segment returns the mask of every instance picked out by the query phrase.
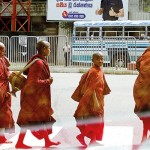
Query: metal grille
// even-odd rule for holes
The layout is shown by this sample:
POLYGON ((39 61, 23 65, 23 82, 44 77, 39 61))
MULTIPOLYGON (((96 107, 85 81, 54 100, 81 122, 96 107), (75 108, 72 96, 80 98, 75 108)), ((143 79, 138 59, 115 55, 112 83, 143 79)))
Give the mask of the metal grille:
POLYGON ((65 36, 24 36, 20 35, 22 36, 12 36, 10 39, 10 49, 8 53, 9 58, 13 66, 24 66, 24 62, 25 64, 33 55, 37 53, 36 48, 37 41, 42 40, 44 40, 50 42, 51 48, 51 55, 47 57, 47 58, 49 65, 53 66, 54 65, 63 65, 64 60, 63 57, 63 46, 64 46, 66 41, 68 41, 67 37, 65 36))
MULTIPOLYGON (((82 37, 77 36, 72 38, 72 55, 71 57, 72 65, 86 66, 90 66, 92 63, 91 58, 93 53, 98 52, 102 52, 104 56, 104 63, 103 68, 106 70, 116 70, 120 69, 121 70, 126 70, 128 69, 133 70, 131 69, 135 70, 135 61, 137 60, 137 56, 139 56, 141 55, 141 51, 140 49, 137 53, 137 48, 138 41, 136 41, 135 37, 125 37, 118 36, 120 37, 115 36, 103 37, 92 37, 86 37, 88 36, 82 37), (133 68, 132 68, 128 66, 132 64, 133 68)), ((143 49, 142 49, 143 51, 145 50, 143 49)))
POLYGON ((115 72, 116 70, 120 70, 121 72, 128 71, 135 71, 135 64, 137 57, 141 55, 148 46, 145 40, 138 40, 133 37, 120 37, 122 36, 103 37, 99 36, 81 37, 78 36, 72 37, 72 41, 66 36, 30 36, 23 35, 19 36, 13 36, 10 38, 6 36, 0 36, 0 41, 6 45, 6 54, 9 59, 11 63, 11 68, 19 69, 25 66, 27 62, 33 55, 37 53, 36 49, 36 45, 37 41, 41 40, 45 40, 51 43, 51 55, 46 58, 50 66, 64 67, 65 63, 65 59, 64 55, 63 48, 66 42, 71 41, 70 45, 71 47, 69 55, 67 55, 68 62, 67 67, 74 68, 88 68, 93 64, 91 59, 93 53, 101 51, 104 56, 104 60, 103 69, 108 72, 111 71, 111 73, 115 72))

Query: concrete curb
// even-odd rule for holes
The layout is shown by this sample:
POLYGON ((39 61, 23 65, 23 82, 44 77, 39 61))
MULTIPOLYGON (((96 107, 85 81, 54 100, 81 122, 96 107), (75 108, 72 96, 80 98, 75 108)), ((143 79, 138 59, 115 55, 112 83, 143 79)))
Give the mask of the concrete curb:
MULTIPOLYGON (((73 67, 68 66, 70 67, 56 66, 49 66, 51 73, 84 73, 88 71, 90 67, 74 67, 72 66, 73 67)), ((119 68, 121 69, 109 68, 103 68, 104 73, 107 74, 114 74, 123 75, 121 74, 128 75, 138 75, 138 71, 136 70, 127 70, 123 69, 119 68)), ((24 67, 22 66, 15 66, 8 68, 12 71, 19 71, 24 67)))

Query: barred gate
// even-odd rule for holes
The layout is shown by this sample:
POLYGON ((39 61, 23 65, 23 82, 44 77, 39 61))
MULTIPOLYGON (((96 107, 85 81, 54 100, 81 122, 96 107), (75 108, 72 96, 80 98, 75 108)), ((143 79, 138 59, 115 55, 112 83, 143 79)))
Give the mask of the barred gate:
MULTIPOLYGON (((133 37, 116 37, 118 36, 112 37, 81 37, 77 36, 79 37, 72 37, 72 43, 68 43, 71 45, 71 50, 68 59, 69 60, 68 67, 73 68, 71 67, 78 68, 89 68, 92 64, 91 58, 93 53, 101 51, 103 53, 104 57, 104 62, 103 69, 107 72, 111 71, 111 73, 112 73, 119 70, 123 72, 124 71, 135 71, 135 62, 137 59, 137 57, 141 55, 145 49, 145 48, 142 47, 141 49, 137 48, 137 45, 139 45, 138 41, 133 37)), ((20 36, 13 36, 10 38, 6 36, 0 36, 0 41, 4 43, 6 47, 6 54, 10 60, 12 68, 19 69, 23 67, 26 63, 32 56, 33 55, 37 53, 36 50, 36 45, 37 41, 41 40, 45 40, 51 43, 51 55, 47 57, 48 62, 50 66, 60 66, 60 67, 64 66, 65 62, 64 54, 63 49, 65 43, 69 41, 68 37, 63 35, 61 36, 30 36, 22 35, 20 36)))
POLYGON ((139 53, 137 53, 137 49, 136 46, 137 42, 135 38, 136 37, 104 37, 103 39, 103 43, 104 45, 103 50, 106 51, 107 55, 107 57, 105 57, 105 59, 108 63, 103 67, 107 67, 104 69, 110 69, 109 67, 111 67, 111 69, 119 70, 135 70, 135 63, 137 59, 137 56, 141 54, 139 53))
POLYGON ((66 41, 68 41, 68 38, 65 36, 24 36, 20 35, 22 36, 12 36, 10 39, 10 48, 8 52, 8 55, 11 63, 13 67, 21 67, 25 65, 25 64, 32 56, 33 55, 37 53, 36 49, 36 45, 37 41, 42 40, 44 40, 50 42, 51 50, 51 54, 47 58, 48 63, 52 66, 57 65, 57 66, 65 64, 64 63, 63 46, 64 46, 66 41))
POLYGON ((101 51, 103 53, 104 57, 104 63, 103 68, 106 70, 114 71, 116 70, 120 70, 124 71, 127 70, 131 70, 131 71, 135 70, 135 61, 137 60, 137 56, 141 55, 141 51, 140 53, 137 53, 136 45, 137 43, 135 37, 120 37, 114 36, 110 37, 86 37, 88 36, 82 37, 77 36, 72 38, 72 50, 71 61, 72 65, 78 65, 84 67, 90 66, 92 65, 92 61, 91 58, 93 53, 101 51))

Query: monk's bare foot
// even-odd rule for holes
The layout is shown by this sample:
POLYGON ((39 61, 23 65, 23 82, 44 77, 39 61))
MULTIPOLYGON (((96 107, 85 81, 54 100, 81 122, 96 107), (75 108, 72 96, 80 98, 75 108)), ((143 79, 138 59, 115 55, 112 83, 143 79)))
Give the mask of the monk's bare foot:
POLYGON ((4 136, 0 136, 0 144, 5 143, 6 139, 7 140, 4 136))
POLYGON ((84 136, 80 134, 77 136, 76 137, 78 140, 82 145, 87 147, 87 145, 84 140, 84 136))
POLYGON ((43 139, 43 136, 40 132, 36 131, 32 131, 31 133, 39 140, 43 139))
POLYGON ((104 145, 99 143, 95 140, 92 140, 92 138, 89 144, 89 146, 104 146, 104 145))
POLYGON ((54 142, 50 141, 45 143, 45 148, 52 146, 56 146, 62 143, 58 142, 54 142))
POLYGON ((22 143, 17 143, 15 146, 15 148, 24 149, 29 149, 33 147, 29 146, 28 146, 22 143))
POLYGON ((3 143, 7 144, 12 143, 12 141, 8 141, 4 136, 0 136, 0 144, 5 144, 3 143))

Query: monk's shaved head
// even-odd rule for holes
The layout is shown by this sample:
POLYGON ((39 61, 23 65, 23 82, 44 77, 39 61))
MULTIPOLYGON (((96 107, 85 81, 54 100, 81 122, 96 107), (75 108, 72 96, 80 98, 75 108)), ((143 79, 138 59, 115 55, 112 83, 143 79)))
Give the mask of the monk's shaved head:
POLYGON ((96 58, 103 57, 103 53, 101 52, 96 52, 98 53, 93 53, 92 58, 92 60, 96 58))
POLYGON ((4 48, 5 48, 5 46, 1 41, 0 43, 0 50, 4 48))

